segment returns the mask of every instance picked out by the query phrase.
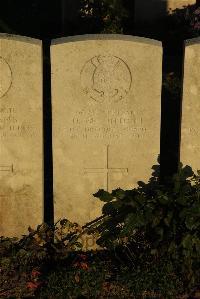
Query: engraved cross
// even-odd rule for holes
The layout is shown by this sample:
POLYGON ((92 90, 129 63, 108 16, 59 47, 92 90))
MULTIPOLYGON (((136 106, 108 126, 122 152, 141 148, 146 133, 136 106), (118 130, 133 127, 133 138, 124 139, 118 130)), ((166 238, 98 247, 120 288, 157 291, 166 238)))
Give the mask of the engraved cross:
POLYGON ((84 172, 85 174, 92 173, 102 173, 106 174, 106 189, 108 192, 109 186, 109 174, 112 173, 124 173, 122 174, 128 173, 128 168, 115 168, 109 167, 109 145, 107 145, 106 150, 106 167, 104 168, 84 168, 85 171, 84 172))

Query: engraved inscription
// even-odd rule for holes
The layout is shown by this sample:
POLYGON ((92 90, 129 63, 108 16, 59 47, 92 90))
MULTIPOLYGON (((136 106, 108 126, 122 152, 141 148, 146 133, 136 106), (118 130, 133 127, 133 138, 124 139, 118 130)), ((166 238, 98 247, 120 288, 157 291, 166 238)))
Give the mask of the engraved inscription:
POLYGON ((183 128, 182 131, 187 134, 191 135, 200 136, 200 132, 199 129, 190 127, 191 128, 183 128))
POLYGON ((8 137, 33 137, 36 133, 36 131, 35 126, 28 122, 27 121, 19 120, 19 108, 13 107, 9 107, 1 106, 0 109, 0 139, 2 139, 8 137))
POLYGON ((86 62, 81 71, 81 82, 84 92, 93 100, 99 103, 114 103, 119 101, 123 99, 128 93, 131 87, 132 81, 132 77, 130 69, 125 61, 118 57, 114 56, 106 56, 100 55, 92 58, 86 62))
POLYGON ((102 173, 106 175, 106 189, 108 192, 109 188, 109 177, 110 173, 116 172, 119 173, 124 174, 128 174, 128 168, 115 168, 109 167, 109 145, 107 145, 106 148, 106 167, 104 168, 86 168, 84 169, 84 173, 87 174, 96 173, 94 174, 102 173))
POLYGON ((0 98, 3 98, 9 90, 12 84, 12 73, 11 69, 9 65, 6 61, 5 59, 0 56, 0 98))
POLYGON ((13 174, 14 170, 13 164, 9 165, 5 165, 1 164, 0 167, 0 172, 12 172, 13 174))
POLYGON ((140 139, 145 137, 147 130, 143 123, 143 118, 137 116, 137 113, 131 110, 109 110, 103 109, 102 111, 98 110, 91 110, 83 110, 77 111, 72 115, 70 120, 69 127, 63 128, 65 133, 69 136, 70 139, 120 139, 124 138, 129 139, 140 139))

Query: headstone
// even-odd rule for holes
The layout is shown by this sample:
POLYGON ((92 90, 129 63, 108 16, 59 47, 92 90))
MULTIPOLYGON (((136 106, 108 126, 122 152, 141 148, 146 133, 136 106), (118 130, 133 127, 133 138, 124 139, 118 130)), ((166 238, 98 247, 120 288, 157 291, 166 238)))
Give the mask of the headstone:
POLYGON ((185 7, 185 6, 192 5, 196 4, 196 0, 145 0, 135 0, 135 15, 134 20, 135 18, 135 23, 138 24, 145 22, 153 22, 164 17, 165 16, 169 13, 176 9, 181 9, 185 7))
POLYGON ((157 163, 160 141, 160 110, 162 66, 162 48, 160 42, 148 39, 119 35, 85 35, 53 40, 51 48, 52 78, 53 141, 55 219, 65 218, 83 224, 93 219, 101 214, 101 204, 92 195, 100 189, 111 190, 118 188, 132 189, 140 179, 147 181, 151 176, 151 166, 157 163))
POLYGON ((181 140, 180 161, 185 165, 191 166, 195 172, 200 169, 200 103, 199 99, 200 93, 200 78, 199 74, 200 64, 200 39, 193 39, 186 41, 185 50, 184 75, 183 93, 182 112, 182 117, 181 140))
POLYGON ((42 217, 43 213, 42 208, 43 189, 42 162, 42 62, 41 41, 29 38, 4 34, 0 34, 0 235, 12 237, 26 234, 29 226, 34 228, 42 222, 42 217))

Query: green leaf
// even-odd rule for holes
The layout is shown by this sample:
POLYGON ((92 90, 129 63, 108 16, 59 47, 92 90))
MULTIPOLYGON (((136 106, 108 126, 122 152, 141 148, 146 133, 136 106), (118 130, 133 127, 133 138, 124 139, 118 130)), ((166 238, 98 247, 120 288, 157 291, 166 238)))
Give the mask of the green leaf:
POLYGON ((181 196, 177 198, 176 201, 177 203, 183 206, 187 206, 188 202, 188 198, 185 196, 181 196))
POLYGON ((187 228, 191 230, 198 227, 199 224, 196 218, 190 215, 186 217, 185 224, 187 228))
POLYGON ((137 182, 138 186, 143 188, 147 186, 146 185, 143 181, 139 181, 137 182))
POLYGON ((163 195, 158 197, 159 204, 160 203, 164 205, 167 205, 169 203, 169 199, 168 196, 163 194, 163 195))
POLYGON ((63 226, 68 225, 69 224, 69 220, 67 219, 64 219, 60 220, 60 225, 63 226))
POLYGON ((109 202, 113 200, 113 198, 112 194, 109 193, 109 192, 102 189, 100 189, 97 193, 93 194, 93 196, 98 198, 102 201, 105 202, 109 202))
POLYGON ((200 239, 196 236, 195 235, 192 239, 192 241, 195 246, 198 253, 200 254, 200 239))
POLYGON ((174 241, 172 241, 169 246, 168 251, 169 253, 173 253, 176 249, 177 247, 174 241))
POLYGON ((103 207, 102 210, 103 214, 108 215, 112 215, 116 213, 117 212, 115 207, 114 207, 113 203, 109 202, 110 203, 106 203, 103 207))
POLYGON ((197 217, 199 215, 200 217, 200 204, 199 203, 195 203, 190 209, 190 213, 192 214, 196 214, 197 217))
POLYGON ((169 211, 167 215, 164 219, 164 223, 168 226, 170 226, 171 221, 173 216, 173 212, 171 211, 169 211))
POLYGON ((155 216, 152 222, 152 227, 155 227, 160 224, 161 218, 161 216, 155 215, 155 216))
POLYGON ((191 249, 192 245, 192 235, 188 234, 183 238, 182 243, 183 247, 186 249, 191 249))
POLYGON ((123 200, 126 195, 126 192, 123 190, 119 188, 117 189, 112 191, 112 196, 117 198, 118 199, 122 200, 122 198, 123 200))
POLYGON ((155 231, 157 235, 158 234, 160 236, 159 239, 155 240, 158 241, 159 241, 159 242, 163 240, 163 235, 164 231, 162 227, 156 227, 155 231))
POLYGON ((131 226, 133 228, 138 228, 145 225, 145 221, 144 216, 140 213, 135 213, 137 214, 132 213, 128 215, 125 220, 125 225, 131 226))
POLYGON ((179 216, 181 220, 185 219, 189 212, 187 208, 182 208, 179 214, 179 216))
POLYGON ((151 249, 150 253, 153 255, 156 255, 158 252, 158 250, 156 249, 151 249))

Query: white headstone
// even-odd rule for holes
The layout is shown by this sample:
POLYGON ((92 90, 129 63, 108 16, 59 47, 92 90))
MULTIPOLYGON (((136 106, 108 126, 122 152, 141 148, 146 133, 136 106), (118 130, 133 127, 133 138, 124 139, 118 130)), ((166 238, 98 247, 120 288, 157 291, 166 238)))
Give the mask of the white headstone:
POLYGON ((55 219, 66 217, 81 224, 91 220, 100 215, 101 206, 98 200, 93 198, 93 194, 102 188, 109 191, 116 188, 133 188, 139 180, 148 180, 152 174, 151 166, 156 164, 160 148, 160 112, 162 65, 162 48, 160 42, 148 39, 117 35, 88 35, 54 40, 51 47, 52 77, 53 138, 54 189, 55 209, 55 219))
POLYGON ((29 226, 34 228, 42 222, 43 210, 43 184, 42 165, 43 161, 42 130, 42 50, 41 41, 24 37, 0 34, 0 235, 7 236, 19 236, 26 233, 29 226))
POLYGON ((180 161, 185 165, 193 166, 192 167, 195 172, 200 169, 200 99, 199 101, 200 93, 200 78, 199 74, 200 64, 200 38, 196 39, 192 39, 187 41, 185 47, 184 77, 183 91, 182 114, 181 142, 180 161))

